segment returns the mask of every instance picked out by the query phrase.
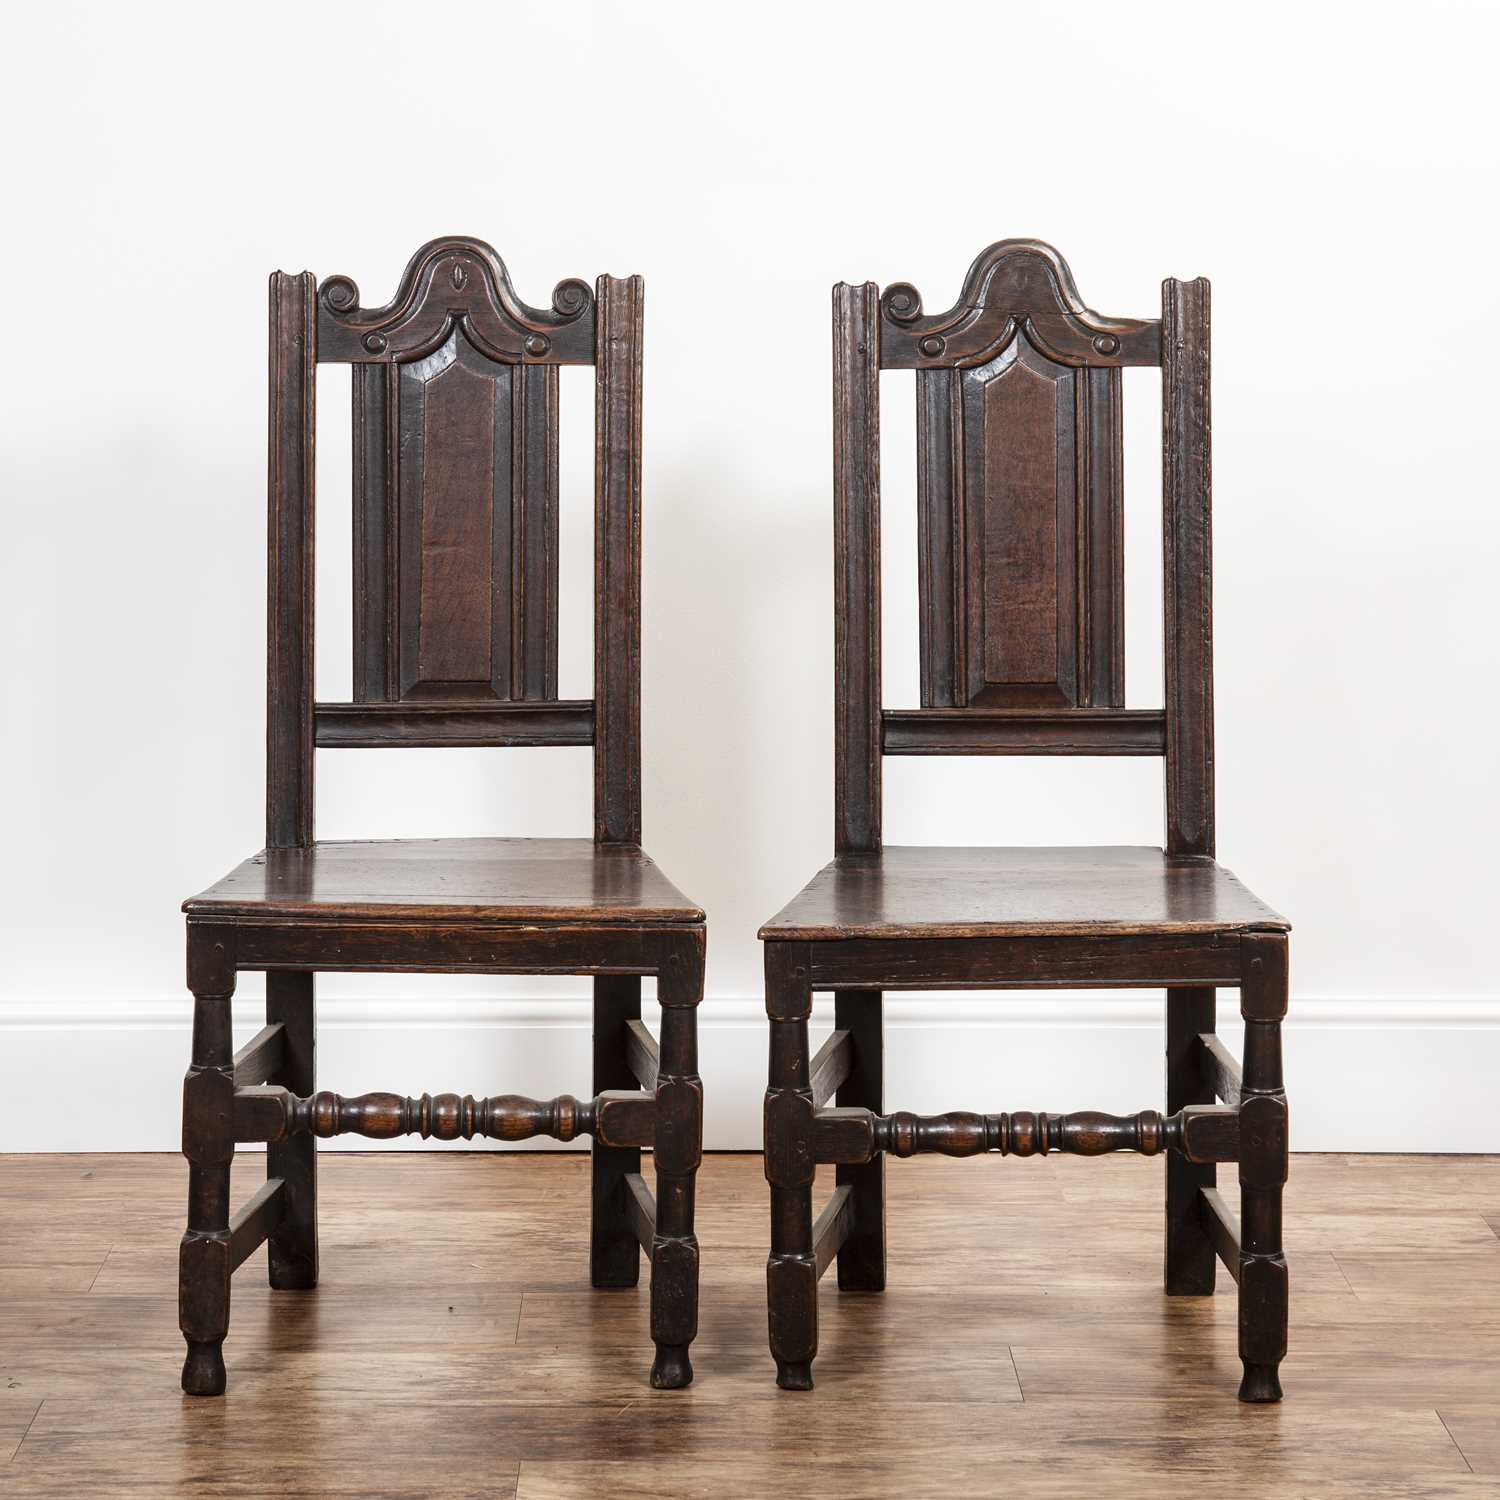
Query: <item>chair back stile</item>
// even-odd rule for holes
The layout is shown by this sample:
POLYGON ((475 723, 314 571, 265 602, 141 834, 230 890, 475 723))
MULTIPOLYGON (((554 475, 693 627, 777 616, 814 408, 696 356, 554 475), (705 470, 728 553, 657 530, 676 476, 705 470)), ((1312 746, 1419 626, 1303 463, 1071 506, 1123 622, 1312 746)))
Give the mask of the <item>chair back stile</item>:
POLYGON ((1161 755, 1165 762, 1166 852, 1177 857, 1214 854, 1208 282, 1165 281, 1160 320, 1105 318, 1085 306, 1062 256, 1040 241, 1012 239, 992 244, 973 262, 956 305, 929 316, 911 285, 837 284, 833 290, 836 668, 835 843, 839 854, 880 849, 883 755, 1161 755), (1124 667, 1121 368, 1156 365, 1163 371, 1164 710, 1126 709, 1124 667), (886 711, 880 695, 879 372, 898 368, 916 370, 921 708, 886 711))
POLYGON ((638 277, 561 281, 545 310, 520 301, 495 250, 476 238, 452 237, 427 243, 412 259, 390 304, 365 309, 350 278, 274 273, 270 285, 270 390, 267 847, 304 848, 314 840, 314 748, 591 745, 595 751, 595 839, 601 843, 640 843, 640 624, 642 280, 638 277), (352 365, 354 510, 354 692, 349 704, 314 701, 315 366, 322 361, 352 365), (558 366, 592 364, 596 371, 595 686, 590 700, 558 697, 558 366))

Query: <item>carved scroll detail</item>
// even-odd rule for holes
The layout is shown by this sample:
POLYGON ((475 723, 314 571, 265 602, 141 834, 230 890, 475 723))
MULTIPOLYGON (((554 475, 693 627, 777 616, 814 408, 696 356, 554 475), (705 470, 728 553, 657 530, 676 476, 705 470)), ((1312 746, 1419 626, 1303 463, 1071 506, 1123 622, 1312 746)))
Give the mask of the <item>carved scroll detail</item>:
POLYGON ((593 293, 587 283, 570 277, 556 285, 548 310, 531 307, 516 295, 501 257, 484 241, 463 236, 435 239, 419 249, 409 262, 394 298, 382 307, 362 308, 357 284, 341 274, 324 279, 318 294, 318 358, 333 361, 404 363, 433 353, 458 326, 479 351, 501 363, 592 363, 594 347, 593 293))
POLYGON ((932 368, 981 365, 1002 352, 1021 330, 1051 360, 1069 366, 1155 365, 1160 362, 1160 325, 1157 321, 1111 318, 1096 313, 1083 302, 1066 261, 1053 247, 1035 239, 1004 239, 986 248, 971 265, 957 303, 945 312, 924 316, 921 294, 910 283, 890 283, 881 299, 882 327, 881 362, 885 368, 932 368))

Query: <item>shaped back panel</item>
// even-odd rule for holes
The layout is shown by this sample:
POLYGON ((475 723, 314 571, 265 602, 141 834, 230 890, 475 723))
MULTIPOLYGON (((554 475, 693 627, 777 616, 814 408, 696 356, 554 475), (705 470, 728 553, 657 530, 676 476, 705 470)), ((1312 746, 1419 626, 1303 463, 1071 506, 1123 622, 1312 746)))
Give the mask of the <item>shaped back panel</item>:
POLYGON ((1006 241, 988 249, 971 267, 959 304, 947 313, 925 318, 915 289, 898 283, 882 298, 881 365, 917 367, 922 701, 924 707, 1107 707, 1123 705, 1123 559, 1119 365, 1127 336, 1138 358, 1143 324, 1100 318, 1085 308, 1059 255, 1034 241, 1006 241))
POLYGON ((920 600, 922 704, 927 707, 1101 707, 1123 705, 1123 553, 1118 370, 1070 368, 1050 360, 1019 329, 1002 351, 978 367, 920 371, 918 378, 920 600))
POLYGON ((457 327, 434 353, 406 364, 355 367, 355 701, 362 702, 425 700, 555 700, 557 695, 557 367, 499 363, 482 354, 457 327))
POLYGON ((502 262, 481 242, 450 238, 424 246, 409 266, 394 302, 372 312, 359 308, 357 287, 345 277, 329 278, 319 292, 319 358, 354 362, 355 545, 354 698, 361 703, 421 701, 549 701, 557 697, 557 363, 593 360, 592 294, 582 282, 563 282, 550 313, 528 308, 515 297, 502 262))

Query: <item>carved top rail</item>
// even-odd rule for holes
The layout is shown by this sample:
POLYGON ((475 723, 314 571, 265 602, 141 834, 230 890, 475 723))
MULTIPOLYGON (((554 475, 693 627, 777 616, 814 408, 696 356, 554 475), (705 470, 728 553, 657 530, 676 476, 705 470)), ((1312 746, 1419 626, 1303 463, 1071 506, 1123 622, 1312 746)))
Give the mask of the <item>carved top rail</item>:
POLYGON ((1068 265, 1054 248, 1036 239, 1005 239, 986 248, 970 266, 958 302, 945 312, 924 316, 921 294, 910 283, 889 284, 881 299, 881 365, 887 368, 949 368, 982 365, 1002 353, 1020 332, 1049 361, 1068 366, 1152 366, 1160 364, 1160 321, 1108 318, 1090 310, 1080 296, 1068 265))
POLYGON ((359 287, 343 274, 325 278, 318 290, 318 355, 319 361, 404 363, 424 358, 444 346, 456 327, 486 357, 501 363, 592 364, 595 348, 594 291, 585 281, 570 278, 557 283, 548 309, 532 308, 517 296, 501 257, 486 242, 466 237, 444 237, 428 242, 410 259, 393 300, 381 307, 361 307, 359 287))

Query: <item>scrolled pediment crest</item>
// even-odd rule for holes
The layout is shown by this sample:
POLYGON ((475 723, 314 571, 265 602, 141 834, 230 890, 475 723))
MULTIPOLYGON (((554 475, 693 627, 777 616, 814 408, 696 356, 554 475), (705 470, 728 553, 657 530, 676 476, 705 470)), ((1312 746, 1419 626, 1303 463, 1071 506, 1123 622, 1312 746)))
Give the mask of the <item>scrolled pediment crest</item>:
POLYGON ((488 243, 468 237, 447 237, 426 243, 409 261, 393 300, 381 307, 361 307, 359 288, 350 277, 335 274, 318 287, 318 353, 321 360, 403 363, 421 359, 443 345, 457 327, 482 354, 503 363, 592 363, 595 343, 594 292, 585 281, 567 278, 555 287, 549 309, 534 308, 517 297, 503 261, 488 243))
POLYGON ((1160 363, 1159 324, 1156 320, 1114 319, 1095 313, 1083 302, 1066 261, 1053 247, 1036 239, 1007 239, 988 246, 971 264, 957 304, 942 313, 924 315, 921 294, 909 282, 890 283, 881 297, 881 364, 888 368, 968 367, 983 364, 1004 350, 1022 328, 1034 345, 1057 363, 1076 366, 1154 365, 1160 363))

